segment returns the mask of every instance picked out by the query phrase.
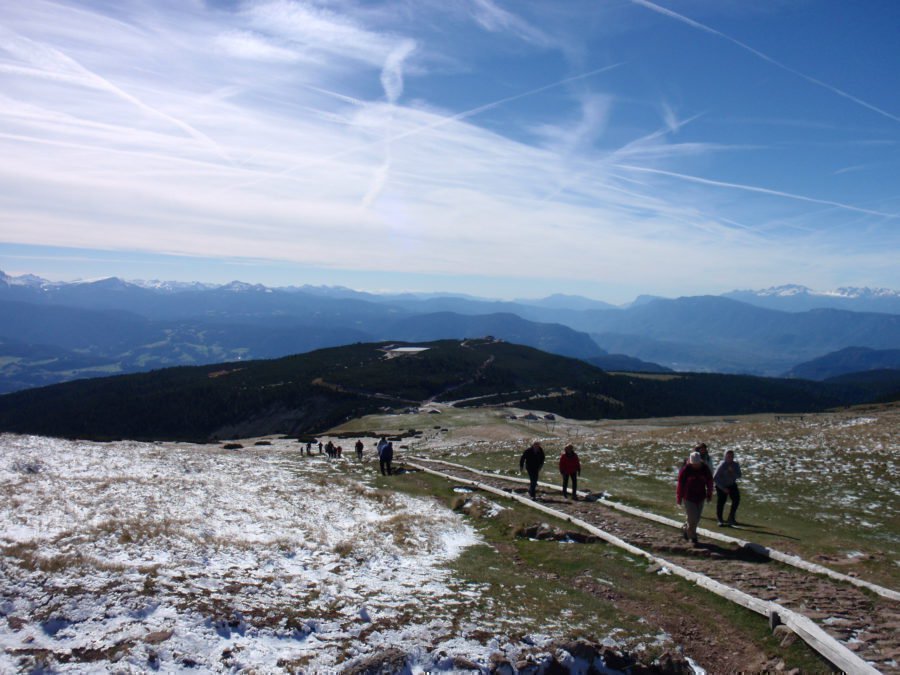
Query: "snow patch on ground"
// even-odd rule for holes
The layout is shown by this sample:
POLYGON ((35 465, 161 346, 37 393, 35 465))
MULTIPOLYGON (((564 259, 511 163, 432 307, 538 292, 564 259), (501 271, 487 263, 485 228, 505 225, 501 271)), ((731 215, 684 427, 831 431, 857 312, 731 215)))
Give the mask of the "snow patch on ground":
POLYGON ((259 664, 317 670, 332 668, 391 646, 403 649, 431 643, 434 636, 466 635, 465 618, 477 620, 472 610, 482 590, 469 584, 462 594, 445 564, 480 539, 462 518, 432 501, 379 490, 339 473, 322 457, 301 457, 295 444, 274 439, 272 446, 234 453, 214 446, 126 442, 98 443, 3 435, 0 446, 0 672, 47 667, 57 672, 84 672, 86 663, 94 670, 133 669, 238 671, 259 664))

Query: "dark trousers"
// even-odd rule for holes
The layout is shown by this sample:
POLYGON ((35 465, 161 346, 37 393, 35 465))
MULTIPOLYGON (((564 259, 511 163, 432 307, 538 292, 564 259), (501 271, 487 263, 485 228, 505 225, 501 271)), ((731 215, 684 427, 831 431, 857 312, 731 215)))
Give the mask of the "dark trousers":
POLYGON ((391 465, 392 461, 392 458, 381 458, 380 461, 380 468, 382 475, 392 475, 392 469, 391 465))
POLYGON ((740 501, 740 492, 736 483, 727 490, 723 490, 716 485, 717 499, 717 503, 716 507, 717 519, 720 523, 724 521, 723 514, 725 505, 730 496, 731 500, 730 514, 727 521, 734 524, 736 514, 740 501))
POLYGON ((536 493, 537 485, 539 477, 539 469, 533 470, 527 468, 530 483, 529 488, 529 494, 532 499, 536 499, 536 493))
POLYGON ((577 496, 577 474, 562 474, 563 482, 563 493, 565 497, 567 494, 567 490, 569 481, 571 478, 572 486, 572 490, 573 496, 577 496))

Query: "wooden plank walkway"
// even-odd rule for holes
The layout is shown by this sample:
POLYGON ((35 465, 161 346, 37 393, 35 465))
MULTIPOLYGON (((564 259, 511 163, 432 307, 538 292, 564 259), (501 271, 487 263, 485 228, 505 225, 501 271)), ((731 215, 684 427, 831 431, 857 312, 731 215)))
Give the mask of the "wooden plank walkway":
POLYGON ((896 627, 900 621, 900 605, 898 592, 847 576, 798 558, 716 532, 702 530, 705 536, 729 545, 729 550, 709 546, 693 549, 681 541, 680 535, 673 537, 671 527, 679 528, 682 523, 607 500, 570 502, 559 498, 559 485, 538 484, 553 491, 543 501, 533 501, 521 495, 527 480, 480 471, 445 461, 420 457, 406 463, 420 470, 519 502, 573 524, 630 553, 652 561, 712 592, 788 627, 836 667, 851 673, 899 672, 900 640, 896 627), (678 555, 679 563, 661 556, 660 552, 678 555), (778 562, 760 565, 766 559, 778 562), (815 622, 825 619, 823 626, 815 622))

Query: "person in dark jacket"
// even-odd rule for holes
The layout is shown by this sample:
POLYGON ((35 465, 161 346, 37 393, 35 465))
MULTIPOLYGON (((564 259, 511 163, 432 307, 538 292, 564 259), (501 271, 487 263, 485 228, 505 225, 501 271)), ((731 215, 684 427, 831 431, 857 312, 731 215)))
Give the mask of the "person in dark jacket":
POLYGON ((523 452, 520 459, 520 471, 524 468, 528 473, 530 482, 529 491, 530 496, 534 501, 536 498, 536 489, 540 471, 545 461, 545 454, 540 444, 536 440, 530 447, 523 452))
POLYGON ((686 521, 682 528, 682 533, 685 539, 690 539, 695 546, 698 542, 697 535, 697 527, 700 521, 704 504, 704 500, 708 502, 711 501, 713 486, 713 479, 711 471, 699 452, 695 451, 689 456, 689 461, 682 466, 679 472, 676 490, 676 501, 678 505, 684 505, 686 516, 686 521))
POLYGON ((392 442, 388 441, 380 448, 379 455, 380 468, 382 475, 392 475, 393 446, 392 442))
POLYGON ((710 454, 706 443, 701 442, 694 447, 693 451, 699 453, 702 460, 709 468, 711 472, 715 472, 715 468, 712 457, 710 454))
POLYGON ((363 458, 363 452, 364 446, 362 440, 357 440, 355 447, 357 457, 360 462, 363 458))
POLYGON ((559 459, 559 470, 562 476, 563 484, 562 486, 563 496, 568 497, 567 493, 568 483, 571 478, 572 484, 572 499, 577 501, 577 476, 580 475, 581 469, 580 462, 577 453, 574 452, 574 446, 570 444, 565 447, 559 459))

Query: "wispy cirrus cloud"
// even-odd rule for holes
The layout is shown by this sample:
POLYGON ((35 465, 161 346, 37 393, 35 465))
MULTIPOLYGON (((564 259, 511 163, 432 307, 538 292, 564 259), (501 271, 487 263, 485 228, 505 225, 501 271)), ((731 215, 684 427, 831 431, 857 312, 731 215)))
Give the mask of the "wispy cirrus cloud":
POLYGON ((275 62, 294 63, 301 61, 315 63, 321 61, 312 54, 282 46, 254 32, 243 30, 230 30, 219 34, 214 42, 228 55, 246 59, 275 62))
POLYGON ((700 22, 648 0, 628 0, 633 4, 638 5, 692 27, 730 42, 745 51, 780 69, 790 73, 810 83, 822 88, 895 122, 900 122, 900 116, 885 110, 829 83, 805 73, 778 60, 740 40, 700 22))
POLYGON ((375 66, 382 66, 390 55, 402 44, 406 44, 408 40, 375 30, 368 29, 349 17, 315 4, 282 0, 272 0, 265 2, 249 4, 240 12, 251 27, 267 35, 276 36, 298 50, 311 56, 318 54, 359 61, 375 66))
POLYGON ((473 19, 485 30, 496 33, 510 33, 525 41, 545 48, 559 45, 559 43, 542 30, 532 25, 519 16, 501 7, 492 0, 469 0, 473 19))

